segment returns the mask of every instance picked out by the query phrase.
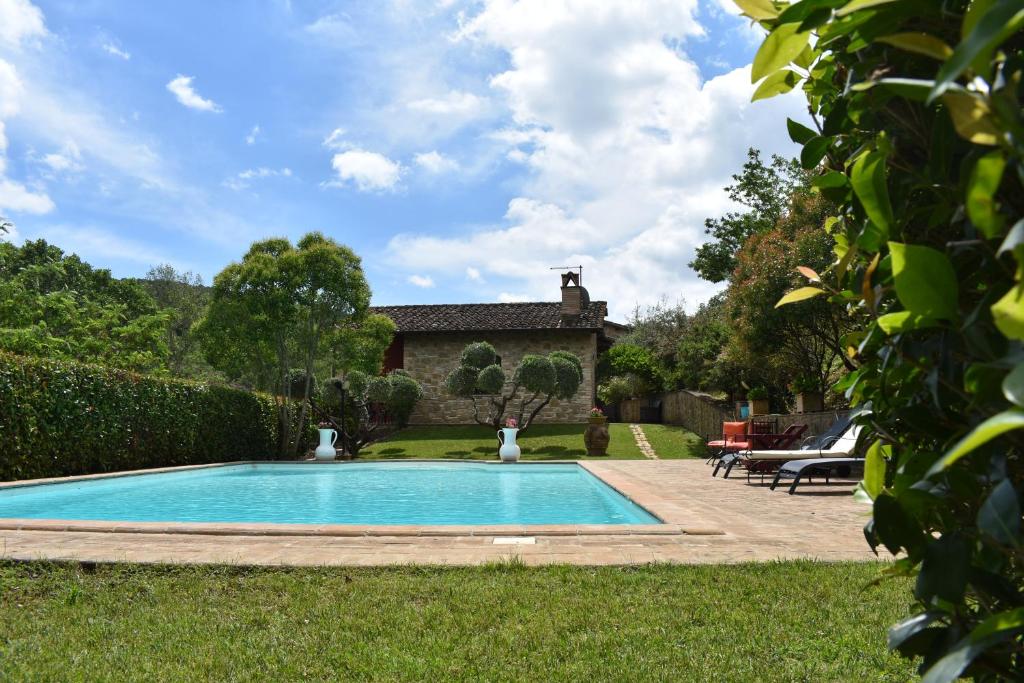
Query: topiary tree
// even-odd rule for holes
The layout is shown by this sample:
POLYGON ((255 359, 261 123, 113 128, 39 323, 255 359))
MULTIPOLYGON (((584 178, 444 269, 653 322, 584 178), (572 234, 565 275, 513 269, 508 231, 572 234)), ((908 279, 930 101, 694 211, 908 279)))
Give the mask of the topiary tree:
POLYGON ((866 451, 865 475, 858 495, 873 506, 865 532, 868 543, 898 556, 885 574, 916 577, 917 613, 890 630, 889 645, 907 656, 919 657, 926 682, 950 681, 964 674, 983 680, 1024 680, 1024 535, 1021 510, 1024 485, 1024 284, 1024 5, 1020 0, 878 0, 775 2, 768 0, 736 0, 746 13, 770 31, 753 62, 752 78, 762 79, 754 99, 803 86, 814 128, 787 122, 805 168, 819 168, 813 185, 838 208, 820 227, 835 237, 834 261, 822 272, 799 268, 810 283, 783 296, 778 306, 822 296, 849 315, 854 327, 842 344, 856 368, 837 384, 857 407, 866 451))
POLYGON ((468 344, 463 350, 459 365, 450 372, 445 381, 446 390, 452 395, 472 399, 475 420, 478 424, 491 426, 496 430, 502 426, 507 412, 518 421, 520 432, 525 432, 540 412, 555 398, 565 400, 575 395, 583 379, 582 363, 576 355, 566 351, 556 351, 544 356, 531 354, 522 357, 510 380, 498 362, 498 356, 493 346, 485 341, 468 344), (481 415, 481 404, 486 407, 486 413, 481 415))
POLYGON ((403 370, 398 369, 384 376, 371 376, 359 370, 349 371, 345 378, 333 378, 324 383, 324 387, 317 399, 311 399, 311 405, 319 418, 332 424, 337 431, 344 450, 354 456, 373 439, 374 433, 380 426, 385 415, 390 415, 399 427, 405 427, 417 401, 422 397, 422 386, 403 370))

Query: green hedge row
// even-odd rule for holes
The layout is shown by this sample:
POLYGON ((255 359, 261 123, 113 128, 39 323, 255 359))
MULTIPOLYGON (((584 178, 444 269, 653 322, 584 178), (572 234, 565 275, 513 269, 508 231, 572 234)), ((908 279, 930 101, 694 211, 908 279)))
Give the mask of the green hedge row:
POLYGON ((60 476, 249 459, 272 459, 277 452, 278 432, 277 412, 272 397, 234 389, 185 381, 155 378, 103 367, 0 353, 0 480, 60 476))

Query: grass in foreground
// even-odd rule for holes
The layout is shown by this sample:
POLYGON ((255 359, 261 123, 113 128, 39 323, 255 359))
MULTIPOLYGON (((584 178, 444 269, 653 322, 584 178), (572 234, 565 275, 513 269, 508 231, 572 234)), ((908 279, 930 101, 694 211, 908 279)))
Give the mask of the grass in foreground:
MULTIPOLYGON (((474 425, 470 426, 413 426, 400 431, 384 440, 372 444, 360 452, 360 458, 398 459, 405 458, 443 458, 489 460, 497 460, 498 441, 495 434, 490 428, 474 425)), ((584 424, 534 424, 517 441, 522 450, 522 460, 587 459, 583 438, 584 424)), ((623 424, 609 424, 611 438, 607 457, 627 459, 643 458, 627 425, 623 424)))
POLYGON ((908 613, 909 584, 897 581, 864 590, 881 565, 866 563, 823 564, 803 561, 729 566, 656 566, 620 568, 490 566, 479 568, 336 568, 266 569, 211 567, 100 566, 87 573, 74 564, 0 564, 0 678, 7 680, 448 680, 660 680, 741 681, 908 680, 913 667, 885 651, 885 628, 908 613))
POLYGON ((663 424, 642 424, 641 426, 649 442, 660 459, 702 458, 706 457, 706 447, 703 439, 694 433, 680 426, 663 424))

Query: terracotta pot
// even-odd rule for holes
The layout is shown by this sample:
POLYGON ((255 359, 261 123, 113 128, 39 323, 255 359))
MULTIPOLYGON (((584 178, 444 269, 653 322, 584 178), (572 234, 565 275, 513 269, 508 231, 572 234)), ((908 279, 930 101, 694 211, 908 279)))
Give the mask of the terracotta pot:
POLYGON ((796 412, 801 413, 820 412, 824 410, 823 395, 821 392, 801 392, 796 395, 796 412))
POLYGON ((769 413, 769 403, 768 399, 749 399, 750 411, 751 416, 756 415, 763 415, 769 413))
POLYGON ((584 442, 589 456, 605 456, 610 440, 610 436, 607 425, 607 419, 604 417, 590 417, 584 435, 584 442))

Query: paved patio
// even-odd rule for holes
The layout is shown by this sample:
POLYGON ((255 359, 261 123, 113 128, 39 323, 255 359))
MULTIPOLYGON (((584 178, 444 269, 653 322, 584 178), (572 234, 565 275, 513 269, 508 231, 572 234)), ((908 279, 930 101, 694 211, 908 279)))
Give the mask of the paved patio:
POLYGON ((585 461, 584 467, 667 522, 660 527, 555 526, 541 527, 306 527, 284 530, 255 525, 197 525, 51 522, 38 520, 0 520, 0 556, 10 559, 51 559, 93 561, 311 565, 470 564, 518 559, 527 564, 563 563, 601 565, 658 562, 693 563, 723 563, 783 559, 864 560, 874 558, 860 533, 869 509, 851 499, 852 483, 802 486, 793 496, 757 483, 748 484, 742 472, 728 480, 710 477, 711 468, 697 460, 585 461))

